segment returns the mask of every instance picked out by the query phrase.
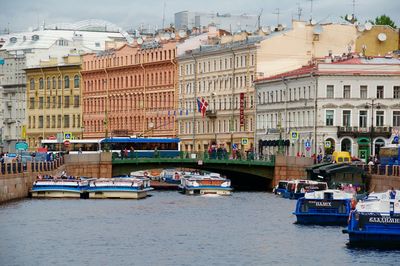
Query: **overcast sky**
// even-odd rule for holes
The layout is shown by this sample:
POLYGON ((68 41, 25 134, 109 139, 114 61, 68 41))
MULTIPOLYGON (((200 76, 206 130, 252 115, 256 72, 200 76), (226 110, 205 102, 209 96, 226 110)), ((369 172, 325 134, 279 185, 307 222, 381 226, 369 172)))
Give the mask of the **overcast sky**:
MULTIPOLYGON (((36 27, 44 21, 48 24, 67 22, 74 22, 87 19, 102 19, 113 23, 125 29, 137 29, 141 24, 161 27, 162 23, 164 1, 166 5, 165 12, 166 24, 173 22, 173 13, 185 10, 205 12, 211 11, 220 13, 243 14, 257 14, 263 9, 261 20, 263 25, 276 25, 277 19, 276 11, 279 7, 281 23, 289 25, 292 17, 296 17, 298 5, 302 8, 302 19, 309 19, 311 1, 307 0, 179 0, 115 0, 109 1, 99 0, 0 0, 0 31, 9 27, 11 31, 23 31, 31 27, 36 27)), ((400 24, 400 0, 355 0, 355 13, 361 23, 383 14, 389 15, 399 28, 400 24)), ((340 16, 353 11, 353 0, 313 0, 313 16, 317 21, 328 22, 340 21, 340 16)))

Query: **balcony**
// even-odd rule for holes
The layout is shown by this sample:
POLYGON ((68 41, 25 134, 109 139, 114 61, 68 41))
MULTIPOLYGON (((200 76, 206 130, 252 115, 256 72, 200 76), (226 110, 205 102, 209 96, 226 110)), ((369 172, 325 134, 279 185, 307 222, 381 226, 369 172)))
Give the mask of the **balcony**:
POLYGON ((207 117, 211 119, 215 119, 217 116, 217 115, 216 111, 212 110, 207 110, 206 113, 206 117, 207 117))
POLYGON ((390 138, 392 134, 392 127, 386 127, 388 126, 380 127, 377 126, 373 127, 373 132, 371 132, 371 127, 362 128, 356 127, 338 127, 338 129, 337 134, 339 138, 347 136, 355 138, 360 137, 370 137, 372 136, 373 138, 380 137, 390 138))

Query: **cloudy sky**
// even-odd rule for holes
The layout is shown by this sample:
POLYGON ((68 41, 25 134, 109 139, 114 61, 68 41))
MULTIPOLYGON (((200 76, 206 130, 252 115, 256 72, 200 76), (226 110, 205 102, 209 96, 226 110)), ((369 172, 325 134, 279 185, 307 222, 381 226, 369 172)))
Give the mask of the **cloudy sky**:
MULTIPOLYGON (((292 17, 297 18, 297 10, 299 5, 302 10, 302 19, 310 19, 310 0, 199 0, 114 0, 110 1, 98 0, 0 0, 0 31, 8 28, 12 31, 23 31, 31 27, 36 27, 44 22, 48 24, 67 22, 74 22, 87 19, 101 19, 109 21, 125 29, 137 29, 141 24, 161 27, 162 23, 164 1, 166 5, 165 12, 166 22, 173 23, 173 13, 185 10, 205 12, 213 12, 237 14, 258 14, 263 8, 262 25, 275 25, 277 20, 276 9, 280 9, 280 22, 289 25, 292 17)), ((400 27, 400 0, 355 0, 355 13, 361 22, 383 14, 389 15, 395 22, 400 27)), ((353 11, 353 0, 313 0, 313 17, 318 21, 340 21, 340 16, 353 11)))

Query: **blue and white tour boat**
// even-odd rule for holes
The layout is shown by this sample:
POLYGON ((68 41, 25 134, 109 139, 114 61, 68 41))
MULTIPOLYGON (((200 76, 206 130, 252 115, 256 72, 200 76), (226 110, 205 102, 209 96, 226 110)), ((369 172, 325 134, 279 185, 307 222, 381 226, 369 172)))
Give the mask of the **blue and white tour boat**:
POLYGON ((33 182, 33 185, 31 191, 31 196, 35 198, 80 198, 88 187, 89 180, 71 179, 63 179, 54 178, 50 179, 39 179, 33 182))
POLYGON ((180 189, 182 193, 189 195, 231 195, 232 189, 230 180, 220 176, 218 173, 202 173, 204 174, 196 173, 188 174, 186 173, 181 179, 180 189))
POLYGON ((340 190, 325 190, 321 191, 305 192, 305 196, 298 199, 294 213, 297 218, 297 223, 302 224, 336 225, 347 225, 348 216, 355 202, 354 195, 340 190))
POLYGON ((400 190, 381 193, 372 193, 366 198, 358 203, 355 210, 350 213, 348 229, 342 231, 349 234, 349 244, 352 246, 365 246, 377 248, 400 248, 400 190))
POLYGON ((324 190, 328 189, 328 186, 326 182, 321 182, 310 180, 302 180, 298 179, 300 180, 293 180, 288 182, 287 187, 282 194, 283 198, 294 199, 299 199, 300 197, 304 197, 305 193, 307 192, 324 190))
POLYGON ((126 178, 102 178, 90 181, 87 191, 88 193, 88 197, 96 199, 103 198, 109 198, 132 199, 139 199, 147 197, 149 191, 154 190, 150 185, 150 181, 148 178, 132 177, 128 177, 126 178))

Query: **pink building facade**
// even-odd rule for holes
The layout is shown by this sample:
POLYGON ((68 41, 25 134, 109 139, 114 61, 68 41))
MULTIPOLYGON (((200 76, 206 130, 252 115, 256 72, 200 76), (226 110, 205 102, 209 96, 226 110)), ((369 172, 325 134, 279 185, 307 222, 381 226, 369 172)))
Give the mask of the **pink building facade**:
POLYGON ((116 50, 109 50, 96 54, 87 54, 83 56, 83 71, 81 72, 83 81, 83 112, 84 138, 101 138, 115 136, 125 136, 176 137, 176 124, 175 120, 177 100, 177 76, 177 66, 175 58, 176 54, 176 43, 171 41, 163 43, 152 42, 134 46, 126 45, 116 50))

